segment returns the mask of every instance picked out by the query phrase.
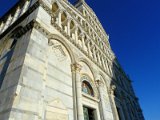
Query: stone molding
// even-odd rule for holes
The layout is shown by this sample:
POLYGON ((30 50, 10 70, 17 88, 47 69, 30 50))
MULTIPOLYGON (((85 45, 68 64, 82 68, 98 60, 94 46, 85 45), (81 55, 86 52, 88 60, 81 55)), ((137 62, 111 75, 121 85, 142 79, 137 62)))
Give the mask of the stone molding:
MULTIPOLYGON (((25 21, 25 18, 29 16, 35 9, 39 7, 40 3, 40 1, 38 1, 32 5, 22 16, 19 17, 21 18, 19 18, 10 26, 3 32, 0 34, 0 39, 1 39, 11 31, 13 30, 14 32, 13 28, 14 30, 15 26, 18 26, 24 19, 25 21)), ((2 22, 3 18, 2 20, 2 17, 0 22, 2 22)), ((8 14, 8 13, 7 12, 7 14, 8 14)))

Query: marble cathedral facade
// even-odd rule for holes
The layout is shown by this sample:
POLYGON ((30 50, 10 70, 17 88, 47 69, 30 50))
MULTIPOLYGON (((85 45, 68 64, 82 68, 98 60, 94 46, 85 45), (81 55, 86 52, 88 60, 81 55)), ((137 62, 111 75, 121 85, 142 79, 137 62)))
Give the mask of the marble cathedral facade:
POLYGON ((144 120, 144 118, 138 100, 132 88, 131 81, 123 71, 110 47, 109 38, 92 9, 88 6, 84 0, 79 0, 73 5, 67 0, 20 0, 17 4, 6 13, 0 20, 0 120, 144 120))

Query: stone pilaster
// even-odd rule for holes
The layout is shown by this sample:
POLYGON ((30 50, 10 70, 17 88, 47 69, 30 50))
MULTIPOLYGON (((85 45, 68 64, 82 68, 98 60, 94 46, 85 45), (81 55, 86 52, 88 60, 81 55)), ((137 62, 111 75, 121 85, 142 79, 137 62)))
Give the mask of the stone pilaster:
POLYGON ((110 96, 112 104, 112 108, 114 116, 114 118, 115 120, 119 120, 118 113, 116 108, 115 99, 114 92, 116 88, 115 84, 114 86, 113 84, 110 89, 110 96))
POLYGON ((105 109, 105 104, 103 98, 103 87, 102 89, 103 85, 103 84, 101 80, 97 79, 96 82, 97 87, 99 92, 100 102, 100 106, 101 116, 102 114, 101 118, 104 120, 105 120, 105 114, 106 116, 105 111, 104 107, 105 109))
POLYGON ((122 101, 122 108, 124 113, 125 111, 124 115, 126 120, 130 120, 129 114, 127 108, 126 104, 125 97, 123 94, 121 99, 122 101))
POLYGON ((58 15, 58 23, 59 27, 62 27, 61 23, 62 25, 61 20, 62 11, 60 11, 58 15))
POLYGON ((68 19, 67 26, 67 32, 70 37, 71 32, 70 34, 70 27, 71 19, 68 19))
POLYGON ((73 120, 84 120, 83 109, 82 100, 81 83, 80 77, 81 65, 77 63, 75 63, 71 65, 72 74, 73 84, 74 94, 77 96, 74 96, 74 100, 75 106, 74 104, 75 109, 74 109, 76 113, 74 113, 75 116, 74 117, 75 119, 73 120))

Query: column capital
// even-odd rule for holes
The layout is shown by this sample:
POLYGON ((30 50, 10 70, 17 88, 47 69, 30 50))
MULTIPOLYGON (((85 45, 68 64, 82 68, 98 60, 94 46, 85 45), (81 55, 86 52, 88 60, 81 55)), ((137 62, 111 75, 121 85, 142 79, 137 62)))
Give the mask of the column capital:
POLYGON ((117 86, 113 85, 111 86, 111 90, 115 91, 116 87, 117 86))
POLYGON ((81 65, 77 63, 73 63, 72 65, 71 63, 71 71, 74 72, 80 72, 82 67, 81 65))
POLYGON ((115 85, 111 85, 111 86, 109 91, 111 95, 114 95, 114 90, 115 92, 116 86, 115 85))
POLYGON ((97 78, 96 83, 97 87, 99 87, 103 86, 103 81, 98 79, 97 78))

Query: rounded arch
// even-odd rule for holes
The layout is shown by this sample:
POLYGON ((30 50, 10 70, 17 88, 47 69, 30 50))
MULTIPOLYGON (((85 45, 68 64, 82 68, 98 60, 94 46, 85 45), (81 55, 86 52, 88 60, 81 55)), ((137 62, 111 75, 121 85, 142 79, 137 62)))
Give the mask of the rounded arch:
POLYGON ((59 35, 53 34, 49 37, 48 42, 50 45, 50 40, 53 39, 57 40, 58 41, 65 47, 69 54, 71 58, 71 63, 75 63, 76 62, 73 52, 68 44, 64 39, 65 38, 60 37, 59 35))
POLYGON ((76 27, 78 28, 78 34, 79 36, 82 32, 81 28, 80 27, 76 27))
POLYGON ((109 94, 109 90, 110 86, 109 81, 107 81, 107 77, 101 72, 99 72, 100 79, 102 83, 106 88, 106 89, 109 94))
POLYGON ((92 66, 88 60, 84 58, 80 57, 82 58, 78 58, 79 63, 80 62, 84 62, 89 68, 93 76, 93 78, 95 81, 96 77, 94 73, 94 70, 92 66))
POLYGON ((68 17, 67 13, 65 12, 67 11, 62 11, 61 16, 61 22, 64 22, 68 17))
POLYGON ((74 20, 71 20, 70 23, 70 29, 73 29, 75 27, 75 23, 74 20))
POLYGON ((90 82, 91 81, 83 78, 86 77, 90 79, 91 79, 89 76, 84 74, 81 79, 82 82, 81 83, 82 87, 82 91, 85 93, 90 95, 94 97, 95 95, 95 91, 93 89, 93 84, 90 82))
POLYGON ((91 77, 87 74, 86 73, 82 73, 81 76, 81 82, 82 90, 85 94, 86 93, 92 96, 93 97, 97 98, 99 95, 97 87, 95 83, 91 77), (83 91, 83 87, 85 87, 85 90, 83 91), (85 82, 85 86, 83 86, 84 84, 85 82), (87 92, 86 90, 87 87, 87 92))
POLYGON ((107 83, 105 75, 101 72, 99 72, 99 76, 103 79, 103 83, 107 85, 108 85, 108 81, 107 83))
POLYGON ((59 10, 59 6, 57 2, 53 2, 52 5, 52 12, 55 13, 59 10))

